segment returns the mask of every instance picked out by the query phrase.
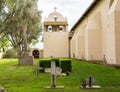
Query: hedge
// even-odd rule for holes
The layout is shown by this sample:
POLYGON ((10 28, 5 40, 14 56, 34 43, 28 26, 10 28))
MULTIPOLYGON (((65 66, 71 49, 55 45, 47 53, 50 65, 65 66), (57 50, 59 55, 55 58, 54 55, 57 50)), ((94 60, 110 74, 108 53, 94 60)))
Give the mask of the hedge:
POLYGON ((39 66, 40 64, 40 67, 44 68, 42 70, 44 73, 45 68, 50 68, 50 60, 41 60, 39 66))
POLYGON ((62 72, 67 72, 67 71, 71 72, 72 71, 72 67, 71 60, 67 59, 69 60, 65 59, 67 60, 60 60, 61 64, 62 72))

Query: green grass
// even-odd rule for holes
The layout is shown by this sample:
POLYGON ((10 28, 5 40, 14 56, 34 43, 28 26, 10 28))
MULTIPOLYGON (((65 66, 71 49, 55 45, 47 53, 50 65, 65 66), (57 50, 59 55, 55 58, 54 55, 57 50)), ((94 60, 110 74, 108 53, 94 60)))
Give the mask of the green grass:
MULTIPOLYGON (((36 74, 35 65, 34 67, 28 66, 17 66, 18 60, 16 59, 0 59, 0 86, 2 86, 5 88, 6 92, 120 92, 120 70, 112 67, 108 67, 99 65, 91 64, 86 62, 82 62, 74 60, 72 63, 72 71, 70 75, 71 76, 60 77, 62 76, 57 76, 57 83, 56 83, 59 87, 59 85, 63 85, 64 87, 64 89, 46 89, 43 87, 48 86, 51 84, 51 75, 48 73, 39 73, 38 79, 37 77, 36 79, 36 74), (95 85, 99 85, 103 88, 92 90, 93 89, 88 90, 82 89, 80 88, 80 84, 81 80, 88 77, 90 75, 92 75, 96 80, 97 81, 93 84, 95 85)), ((37 59, 33 62, 35 62, 35 64, 40 60, 37 59)))

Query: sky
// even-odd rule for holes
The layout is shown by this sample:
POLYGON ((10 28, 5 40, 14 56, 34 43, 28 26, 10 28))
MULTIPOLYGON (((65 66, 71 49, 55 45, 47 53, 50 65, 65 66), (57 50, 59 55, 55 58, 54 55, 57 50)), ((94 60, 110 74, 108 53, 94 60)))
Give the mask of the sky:
MULTIPOLYGON (((69 26, 68 25, 68 30, 70 30, 77 21, 89 6, 94 0, 38 0, 38 9, 41 10, 42 10, 42 22, 44 21, 44 17, 47 17, 50 13, 55 11, 54 8, 55 7, 57 7, 57 10, 56 11, 61 13, 64 17, 67 17, 69 26)), ((43 43, 39 42, 35 47, 37 48, 37 47, 41 49, 43 48, 43 43)))

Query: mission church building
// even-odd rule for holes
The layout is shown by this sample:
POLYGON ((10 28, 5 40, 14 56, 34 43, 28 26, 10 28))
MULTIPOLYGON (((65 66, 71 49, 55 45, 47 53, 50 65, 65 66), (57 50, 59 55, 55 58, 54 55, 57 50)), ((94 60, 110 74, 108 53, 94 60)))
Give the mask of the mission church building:
POLYGON ((50 56, 57 57, 69 57, 79 59, 84 59, 88 61, 95 60, 105 60, 107 64, 120 65, 120 0, 93 0, 93 2, 91 4, 80 18, 74 25, 71 29, 69 33, 68 30, 68 24, 67 19, 62 16, 59 12, 56 12, 56 10, 49 15, 44 21, 44 57, 52 57, 50 56))
POLYGON ((68 25, 67 18, 62 15, 58 12, 57 12, 55 7, 55 11, 51 13, 50 14, 47 18, 44 19, 44 55, 45 59, 47 57, 68 57, 69 53, 68 55, 69 46, 68 43, 69 45, 68 32, 68 25))

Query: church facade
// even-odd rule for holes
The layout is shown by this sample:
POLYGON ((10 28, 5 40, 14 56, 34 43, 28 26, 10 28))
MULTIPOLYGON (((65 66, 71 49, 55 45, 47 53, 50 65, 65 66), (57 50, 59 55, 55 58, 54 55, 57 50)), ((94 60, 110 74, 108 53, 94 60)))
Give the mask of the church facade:
POLYGON ((119 65, 120 63, 120 0, 94 0, 93 2, 85 12, 81 18, 80 16, 80 18, 72 28, 70 31, 73 35, 70 41, 71 53, 70 51, 71 57, 74 57, 78 59, 93 60, 103 60, 103 59, 107 62, 105 63, 119 65))
POLYGON ((62 15, 58 12, 57 12, 55 8, 55 11, 51 13, 50 14, 47 18, 44 19, 44 56, 45 58, 54 57, 60 58, 61 57, 68 57, 69 53, 69 41, 68 37, 69 39, 68 32, 68 25, 67 18, 62 15))

